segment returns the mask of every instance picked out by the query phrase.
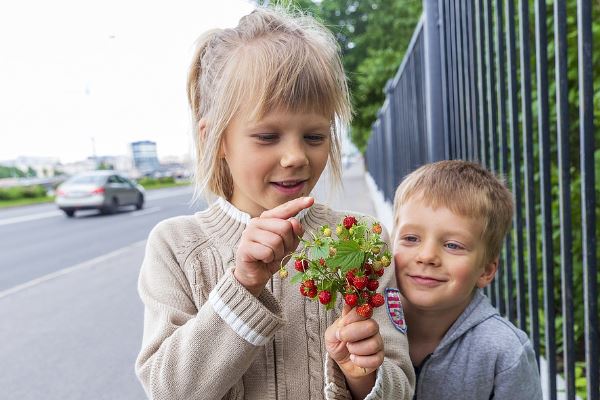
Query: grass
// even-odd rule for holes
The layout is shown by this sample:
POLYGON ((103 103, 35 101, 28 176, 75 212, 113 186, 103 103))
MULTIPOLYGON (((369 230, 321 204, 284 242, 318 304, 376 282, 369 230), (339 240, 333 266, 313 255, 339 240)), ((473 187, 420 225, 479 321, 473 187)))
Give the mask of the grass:
MULTIPOLYGON (((54 196, 44 196, 46 197, 28 198, 24 198, 8 200, 0 200, 0 209, 5 208, 23 206, 35 204, 48 203, 54 201, 54 196)), ((151 190, 174 187, 186 186, 190 185, 190 182, 177 182, 173 183, 164 183, 148 184, 143 186, 147 190, 151 190)))

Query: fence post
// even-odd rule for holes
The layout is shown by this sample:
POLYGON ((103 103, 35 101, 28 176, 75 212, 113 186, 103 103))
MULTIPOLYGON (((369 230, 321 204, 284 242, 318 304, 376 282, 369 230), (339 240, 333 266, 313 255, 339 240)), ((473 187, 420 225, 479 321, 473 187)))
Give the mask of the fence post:
POLYGON ((426 117, 427 144, 428 152, 428 162, 439 161, 447 158, 444 127, 443 120, 442 81, 440 35, 440 25, 438 0, 423 0, 424 24, 423 26, 425 55, 424 59, 425 65, 426 117))

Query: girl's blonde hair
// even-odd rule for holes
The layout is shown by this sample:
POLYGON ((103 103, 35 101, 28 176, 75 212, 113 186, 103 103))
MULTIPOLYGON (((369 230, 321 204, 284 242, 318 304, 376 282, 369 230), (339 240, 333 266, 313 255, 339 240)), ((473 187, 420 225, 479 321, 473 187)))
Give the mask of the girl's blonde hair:
POLYGON ((259 7, 251 13, 241 18, 237 27, 230 29, 217 29, 206 32, 197 41, 197 49, 188 75, 188 99, 192 113, 196 158, 196 199, 200 194, 221 196, 230 199, 233 189, 233 182, 225 159, 219 156, 225 129, 242 106, 253 105, 248 119, 258 120, 271 111, 279 109, 301 112, 315 112, 331 119, 331 135, 329 155, 329 164, 334 182, 339 185, 341 175, 340 130, 342 126, 347 126, 351 118, 351 109, 346 79, 339 54, 339 46, 333 35, 312 17, 279 7, 271 8, 259 7), (206 133, 201 135, 198 129, 201 118, 206 122, 206 133))

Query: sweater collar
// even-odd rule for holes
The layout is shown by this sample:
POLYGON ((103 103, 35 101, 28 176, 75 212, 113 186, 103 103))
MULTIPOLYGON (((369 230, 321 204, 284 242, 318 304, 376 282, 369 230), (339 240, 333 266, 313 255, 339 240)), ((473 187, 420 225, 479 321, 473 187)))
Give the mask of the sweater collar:
MULTIPOLYGON (((247 213, 238 209, 235 206, 225 199, 219 196, 216 201, 216 205, 231 218, 245 225, 247 225, 252 217, 247 213)), ((310 209, 302 209, 295 217, 299 220, 305 219, 304 218, 310 209)))

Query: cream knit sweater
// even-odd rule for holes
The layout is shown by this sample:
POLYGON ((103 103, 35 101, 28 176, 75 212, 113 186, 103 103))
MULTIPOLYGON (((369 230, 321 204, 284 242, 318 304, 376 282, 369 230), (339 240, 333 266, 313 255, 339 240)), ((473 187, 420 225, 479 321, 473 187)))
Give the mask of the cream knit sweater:
MULTIPOLYGON (((342 305, 340 298, 335 311, 327 311, 318 303, 301 296, 297 286, 280 280, 276 273, 259 298, 254 297, 233 277, 234 255, 242 234, 250 217, 222 199, 196 215, 172 218, 159 223, 150 234, 139 279, 138 291, 145 306, 143 343, 136 362, 136 372, 148 396, 154 399, 248 399, 252 400, 287 399, 350 399, 343 375, 336 363, 327 356, 324 345, 324 332, 335 320, 342 305)), ((395 330, 388 318, 384 307, 377 308, 373 317, 378 322, 385 345, 386 359, 378 371, 376 384, 368 399, 411 399, 414 386, 414 372, 410 361, 406 336, 395 330)), ((335 212, 323 205, 316 204, 298 217, 306 232, 314 231, 324 224, 335 226, 343 214, 335 212)), ((392 265, 380 280, 380 288, 396 286, 392 265)))

